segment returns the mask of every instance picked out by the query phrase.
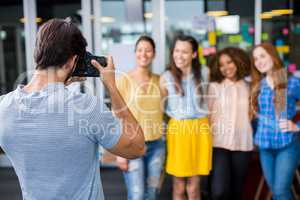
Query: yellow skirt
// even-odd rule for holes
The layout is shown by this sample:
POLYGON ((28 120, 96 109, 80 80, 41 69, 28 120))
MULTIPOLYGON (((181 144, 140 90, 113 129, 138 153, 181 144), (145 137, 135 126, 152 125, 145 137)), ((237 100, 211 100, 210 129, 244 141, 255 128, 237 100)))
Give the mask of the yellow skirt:
POLYGON ((212 136, 210 130, 208 118, 203 118, 182 120, 170 119, 167 130, 167 152, 166 171, 167 173, 177 177, 187 177, 199 175, 209 175, 212 165, 212 136))

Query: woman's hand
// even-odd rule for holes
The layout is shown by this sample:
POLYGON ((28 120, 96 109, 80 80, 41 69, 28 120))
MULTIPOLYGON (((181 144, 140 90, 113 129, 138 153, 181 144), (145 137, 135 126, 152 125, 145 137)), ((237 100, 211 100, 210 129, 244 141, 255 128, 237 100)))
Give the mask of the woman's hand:
POLYGON ((117 156, 116 159, 117 166, 123 171, 128 171, 128 160, 125 158, 124 158, 117 156))
POLYGON ((293 121, 285 119, 280 119, 279 122, 279 127, 281 128, 282 132, 299 132, 300 130, 300 129, 293 121))

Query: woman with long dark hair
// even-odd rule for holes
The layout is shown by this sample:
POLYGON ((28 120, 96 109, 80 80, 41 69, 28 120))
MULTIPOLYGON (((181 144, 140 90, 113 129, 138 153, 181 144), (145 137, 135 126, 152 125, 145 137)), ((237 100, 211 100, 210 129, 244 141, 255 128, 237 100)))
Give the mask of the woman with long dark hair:
POLYGON ((300 122, 296 123, 292 121, 296 113, 296 103, 300 98, 300 79, 288 74, 273 45, 268 43, 263 43, 253 48, 252 55, 253 66, 251 72, 252 81, 251 94, 251 116, 258 118, 258 125, 254 140, 259 149, 261 165, 263 170, 264 175, 275 200, 288 200, 292 199, 291 188, 293 178, 300 159, 300 139, 299 141, 300 122))
POLYGON ((203 97, 204 93, 201 84, 201 68, 198 58, 198 42, 192 37, 183 35, 176 38, 172 47, 170 57, 170 63, 166 72, 161 76, 160 87, 165 101, 166 113, 171 118, 168 123, 167 132, 167 149, 166 172, 173 176, 173 199, 179 200, 185 198, 186 191, 189 200, 200 200, 199 175, 208 175, 211 169, 211 147, 212 145, 211 136, 207 114, 207 107, 203 97))

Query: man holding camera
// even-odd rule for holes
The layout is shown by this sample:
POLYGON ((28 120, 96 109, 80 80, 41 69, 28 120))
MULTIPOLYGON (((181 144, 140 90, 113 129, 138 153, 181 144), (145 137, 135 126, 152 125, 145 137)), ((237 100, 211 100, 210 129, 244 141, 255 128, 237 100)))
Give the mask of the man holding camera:
POLYGON ((83 56, 87 44, 79 29, 73 23, 58 19, 52 19, 42 25, 38 32, 34 55, 36 67, 32 80, 25 86, 21 85, 14 91, 5 95, 0 104, 0 119, 1 123, 0 136, 0 145, 12 163, 18 177, 22 191, 23 199, 32 200, 64 199, 69 200, 94 200, 104 199, 100 177, 98 147, 100 145, 117 155, 131 159, 143 155, 145 151, 144 138, 142 130, 124 102, 117 89, 115 83, 114 65, 111 57, 107 57, 107 67, 102 67, 96 60, 92 60, 92 64, 98 69, 103 82, 111 97, 113 115, 99 98, 86 94, 71 92, 65 87, 65 83, 71 76, 79 56, 83 56))

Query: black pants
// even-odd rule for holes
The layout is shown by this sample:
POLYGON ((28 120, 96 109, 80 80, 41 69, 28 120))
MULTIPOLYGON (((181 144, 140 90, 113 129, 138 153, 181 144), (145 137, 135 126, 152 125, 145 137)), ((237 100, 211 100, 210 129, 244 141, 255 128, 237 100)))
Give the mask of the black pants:
POLYGON ((213 148, 213 170, 211 174, 211 198, 214 200, 242 200, 243 189, 247 172, 250 156, 251 158, 251 152, 233 151, 228 150, 220 148, 213 148))

